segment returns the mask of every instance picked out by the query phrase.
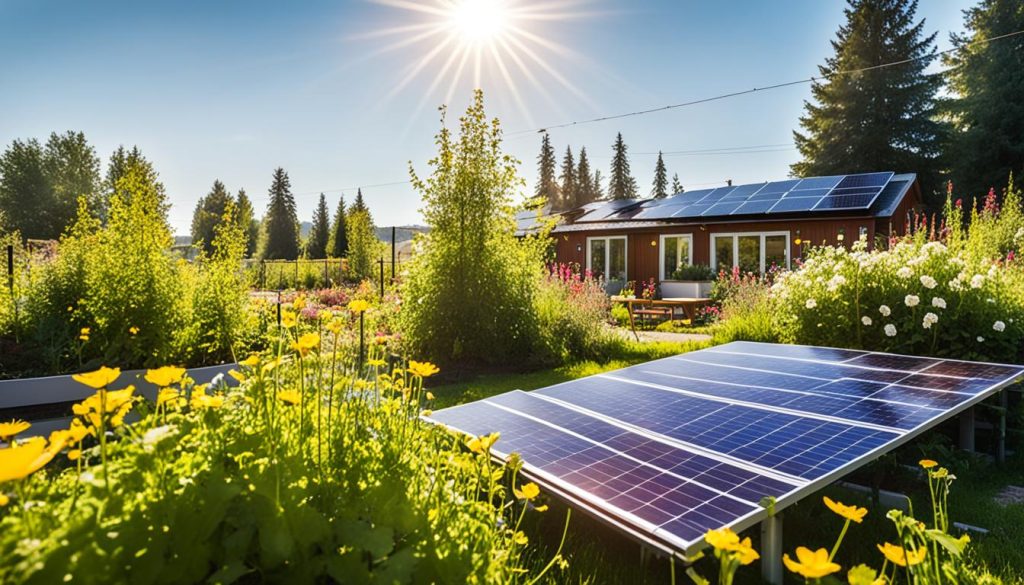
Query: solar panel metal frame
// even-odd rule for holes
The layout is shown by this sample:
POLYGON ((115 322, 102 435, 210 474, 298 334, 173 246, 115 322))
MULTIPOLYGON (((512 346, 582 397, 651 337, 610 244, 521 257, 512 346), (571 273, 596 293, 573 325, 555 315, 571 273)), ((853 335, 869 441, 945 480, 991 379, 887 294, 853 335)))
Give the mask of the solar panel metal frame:
MULTIPOLYGON (((984 378, 956 376, 939 372, 924 375, 958 379, 970 382, 983 381, 986 385, 955 405, 906 429, 890 428, 896 437, 855 457, 850 461, 815 478, 806 480, 788 493, 776 495, 776 510, 781 510, 889 451, 894 450, 932 427, 969 409, 983 400, 1024 377, 1024 366, 1009 364, 993 364, 941 358, 921 358, 896 354, 855 350, 832 350, 856 354, 844 360, 813 359, 766 353, 773 347, 782 347, 789 351, 803 349, 827 351, 832 349, 812 346, 783 346, 750 342, 734 342, 729 344, 655 361, 650 364, 704 354, 734 355, 820 364, 839 369, 851 368, 904 374, 899 381, 921 375, 928 369, 941 364, 968 364, 972 367, 986 366, 1011 370, 1003 375, 984 378), (870 362, 872 358, 921 362, 922 367, 902 369, 886 368, 870 364, 844 363, 864 358, 870 362)), ((572 485, 562 486, 564 481, 540 469, 533 469, 525 458, 523 472, 563 498, 627 533, 634 538, 652 545, 663 551, 683 556, 704 545, 700 540, 686 541, 669 534, 646 530, 642 523, 633 518, 623 517, 614 510, 608 501, 597 498, 598 503, 588 502, 586 497, 581 498, 572 485)), ((542 393, 543 391, 594 378, 608 377, 610 372, 552 386, 535 393, 524 393, 639 435, 652 438, 665 445, 706 456, 692 446, 647 430, 542 393)), ((767 518, 767 510, 759 509, 726 524, 736 530, 742 530, 767 518)), ((466 434, 471 433, 444 423, 437 418, 450 409, 443 409, 424 419, 466 434)), ((487 403, 496 408, 512 411, 491 401, 506 395, 501 395, 463 406, 487 403)), ((709 393, 703 399, 731 403, 727 398, 712 398, 709 393)), ((847 424, 864 429, 864 424, 848 418, 847 424)), ((814 415, 808 411, 796 416, 813 419, 814 415)), ((651 387, 650 383, 634 380, 635 384, 651 387)), ((720 459, 728 459, 728 453, 718 453, 720 459)), ((764 409, 780 411, 775 407, 765 404, 764 409)), ((539 422, 527 413, 516 413, 539 422)), ((834 378, 829 384, 849 377, 834 378)), ((800 374, 774 374, 800 377, 800 374)), ((884 389, 897 382, 884 383, 884 389)), ((554 428, 559 428, 551 423, 540 422, 554 428)), ((494 451, 499 455, 504 452, 499 448, 494 451)), ((951 392, 939 389, 934 392, 951 392)), ((756 371, 773 374, 766 370, 756 371)), ((637 368, 648 364, 630 367, 637 368)))

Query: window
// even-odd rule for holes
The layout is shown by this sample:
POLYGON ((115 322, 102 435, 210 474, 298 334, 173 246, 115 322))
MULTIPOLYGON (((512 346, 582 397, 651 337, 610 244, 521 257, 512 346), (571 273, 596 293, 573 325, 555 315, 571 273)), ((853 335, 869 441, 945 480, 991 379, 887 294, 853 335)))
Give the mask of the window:
POLYGON ((789 268, 789 232, 774 232, 756 233, 718 234, 712 235, 712 264, 717 271, 730 270, 737 265, 741 271, 763 273, 773 266, 789 268))
POLYGON ((587 266, 595 276, 601 275, 608 281, 616 281, 625 282, 627 272, 626 249, 626 237, 603 237, 601 238, 588 238, 587 266))
POLYGON ((671 280, 675 271, 680 268, 692 264, 692 236, 688 234, 681 235, 661 235, 661 252, 662 258, 660 280, 671 280))

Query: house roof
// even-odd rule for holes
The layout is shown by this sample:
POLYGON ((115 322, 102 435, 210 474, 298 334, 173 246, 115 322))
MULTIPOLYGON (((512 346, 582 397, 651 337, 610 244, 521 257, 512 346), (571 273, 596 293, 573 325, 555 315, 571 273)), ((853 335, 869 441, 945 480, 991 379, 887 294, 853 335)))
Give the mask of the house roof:
POLYGON ((517 218, 517 234, 521 235, 540 228, 546 222, 556 218, 558 224, 553 231, 557 233, 617 229, 631 229, 664 225, 721 223, 725 222, 860 217, 888 218, 892 216, 916 181, 916 173, 873 172, 775 181, 682 192, 663 199, 640 199, 596 201, 561 213, 552 213, 550 207, 518 213, 517 218))

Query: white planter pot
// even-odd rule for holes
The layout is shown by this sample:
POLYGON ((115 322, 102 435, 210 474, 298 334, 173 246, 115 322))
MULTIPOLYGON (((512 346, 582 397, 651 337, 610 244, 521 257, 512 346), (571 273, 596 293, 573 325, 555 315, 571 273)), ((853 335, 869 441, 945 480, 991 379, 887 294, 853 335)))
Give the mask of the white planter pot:
POLYGON ((710 294, 711 288, 713 283, 710 281, 661 281, 660 286, 661 298, 707 298, 710 294))

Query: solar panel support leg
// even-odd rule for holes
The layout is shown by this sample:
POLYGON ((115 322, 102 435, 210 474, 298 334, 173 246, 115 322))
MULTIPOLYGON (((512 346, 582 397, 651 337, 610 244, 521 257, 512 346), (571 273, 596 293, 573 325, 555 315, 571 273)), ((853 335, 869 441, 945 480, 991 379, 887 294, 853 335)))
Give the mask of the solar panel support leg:
POLYGON ((964 411, 959 417, 960 428, 959 429, 959 445, 961 449, 970 452, 975 452, 975 416, 973 407, 964 411))
POLYGON ((996 451, 996 459, 998 463, 1004 463, 1006 458, 1006 415, 1008 407, 1008 389, 1003 389, 999 394, 999 402, 1000 406, 999 415, 999 424, 996 451))
POLYGON ((781 515, 775 514, 770 516, 761 522, 761 549, 762 577, 765 582, 774 585, 782 585, 784 576, 782 564, 783 544, 783 521, 781 515))

